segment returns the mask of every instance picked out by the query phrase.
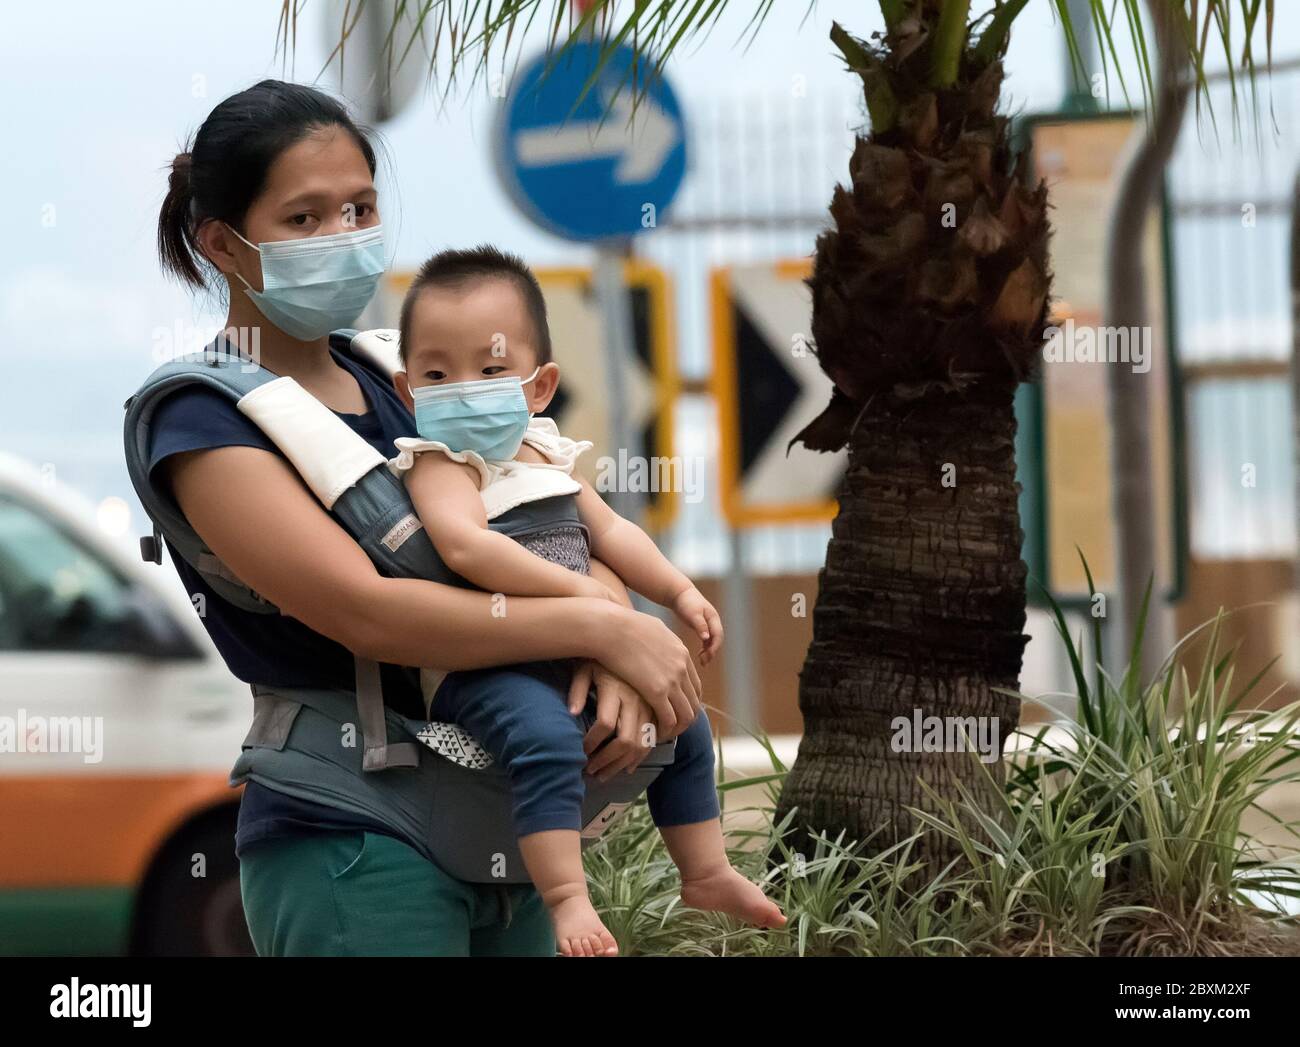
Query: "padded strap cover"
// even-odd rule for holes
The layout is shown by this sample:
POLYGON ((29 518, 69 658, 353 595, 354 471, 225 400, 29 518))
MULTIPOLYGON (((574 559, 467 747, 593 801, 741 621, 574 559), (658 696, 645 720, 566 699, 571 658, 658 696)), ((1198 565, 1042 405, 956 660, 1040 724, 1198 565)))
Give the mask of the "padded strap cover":
POLYGON ((237 407, 266 434, 289 460, 326 509, 332 509, 339 496, 372 469, 386 464, 386 459, 337 415, 289 377, 280 377, 251 391, 238 401, 237 407))

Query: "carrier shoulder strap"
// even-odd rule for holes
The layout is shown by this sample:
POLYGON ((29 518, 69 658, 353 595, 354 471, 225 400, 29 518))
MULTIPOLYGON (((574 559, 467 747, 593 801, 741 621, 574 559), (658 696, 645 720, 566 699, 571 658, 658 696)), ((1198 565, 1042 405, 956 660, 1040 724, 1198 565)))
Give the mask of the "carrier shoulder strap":
POLYGON ((199 386, 219 392, 236 403, 246 395, 276 377, 228 348, 224 342, 215 342, 201 352, 180 356, 158 367, 125 404, 124 443, 127 468, 133 487, 153 525, 152 534, 141 539, 141 550, 144 560, 162 563, 162 541, 165 536, 182 559, 195 569, 216 593, 243 610, 258 613, 276 613, 276 608, 239 580, 206 545, 189 524, 168 492, 156 490, 149 476, 149 452, 153 414, 164 398, 184 387, 199 386))
MULTIPOLYGON (((264 432, 291 461, 328 510, 334 508, 340 494, 364 474, 384 464, 384 458, 328 410, 287 379, 282 379, 240 354, 221 338, 200 352, 178 357, 158 367, 126 403, 125 443, 128 474, 153 527, 152 534, 141 538, 141 554, 146 561, 162 563, 162 538, 221 596, 239 608, 256 613, 276 613, 275 607, 239 580, 194 532, 168 493, 155 490, 148 474, 150 430, 154 412, 164 398, 184 386, 199 385, 224 394, 264 432), (331 435, 325 446, 317 442, 323 432, 331 435), (275 390, 257 392, 274 384, 275 390)), ((342 330, 330 334, 331 345, 387 384, 399 365, 397 331, 383 329, 364 332, 342 330)), ((378 497, 395 505, 405 500, 402 485, 380 481, 378 497)), ((429 564, 420 562, 415 569, 427 569, 429 564)))
POLYGON ((385 383, 391 383, 396 372, 402 369, 400 354, 400 335, 396 329, 375 329, 363 331, 344 329, 331 333, 330 338, 331 348, 344 354, 364 367, 385 383))
MULTIPOLYGON (((417 521, 406 499, 404 487, 388 473, 383 456, 291 379, 277 377, 219 340, 201 352, 173 359, 159 367, 127 402, 124 437, 128 474, 154 529, 140 541, 143 558, 161 564, 163 538, 218 594, 235 606, 254 613, 278 613, 275 607, 244 583, 205 545, 168 494, 155 488, 148 473, 150 428, 155 410, 166 396, 185 386, 199 385, 227 396, 270 437, 328 509, 332 509, 375 560, 377 530, 380 549, 396 554, 405 543, 394 540, 390 518, 395 513, 407 521, 401 530, 407 536, 417 521), (340 497, 360 482, 366 492, 345 508, 338 505, 340 497)), ((372 660, 355 658, 355 684, 366 771, 416 766, 419 754, 415 743, 389 743, 385 731, 380 665, 372 660)), ((330 342, 386 382, 392 375, 379 351, 351 347, 355 332, 336 332, 330 342)), ((437 578, 446 572, 430 543, 421 557, 417 544, 408 549, 400 570, 390 571, 437 578)), ((386 336, 368 340, 383 349, 388 332, 379 333, 386 336)), ((396 337, 394 332, 392 358, 396 360, 396 337)))

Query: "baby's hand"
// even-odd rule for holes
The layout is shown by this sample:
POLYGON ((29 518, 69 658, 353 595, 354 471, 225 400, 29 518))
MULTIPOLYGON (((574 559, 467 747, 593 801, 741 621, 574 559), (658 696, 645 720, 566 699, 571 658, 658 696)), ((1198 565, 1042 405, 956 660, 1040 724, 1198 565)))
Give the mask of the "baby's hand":
POLYGON ((723 631, 720 617, 714 607, 705 599, 696 587, 690 585, 673 599, 671 608, 683 622, 696 632, 702 643, 699 661, 702 666, 708 664, 721 647, 723 639, 723 631))

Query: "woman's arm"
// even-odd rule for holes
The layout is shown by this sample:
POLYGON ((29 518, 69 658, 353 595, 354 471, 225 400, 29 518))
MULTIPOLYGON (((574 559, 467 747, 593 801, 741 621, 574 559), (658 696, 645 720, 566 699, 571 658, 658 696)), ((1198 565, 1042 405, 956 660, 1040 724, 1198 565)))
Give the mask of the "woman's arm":
POLYGON ((477 481, 478 470, 434 452, 421 454, 403 478, 414 507, 440 557, 451 570, 475 586, 490 593, 526 596, 579 596, 612 599, 607 589, 591 578, 537 556, 509 536, 490 530, 477 481))
POLYGON ((662 623, 603 599, 514 597, 501 615, 489 594, 413 579, 382 577, 358 544, 327 514, 284 459, 263 449, 233 446, 178 454, 165 461, 174 494, 187 519, 209 547, 238 577, 289 615, 363 657, 404 665, 470 669, 521 661, 574 657, 593 657, 630 684, 660 714, 675 718, 676 707, 687 711, 700 694, 699 679, 685 646, 662 623))

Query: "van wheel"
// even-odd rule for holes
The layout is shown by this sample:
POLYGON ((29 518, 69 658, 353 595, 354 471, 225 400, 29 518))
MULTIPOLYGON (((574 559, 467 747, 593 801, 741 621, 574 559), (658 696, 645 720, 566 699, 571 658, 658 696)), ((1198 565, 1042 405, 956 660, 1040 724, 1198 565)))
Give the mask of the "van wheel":
POLYGON ((239 866, 234 851, 235 818, 233 813, 212 816, 168 844, 156 859, 142 889, 138 907, 136 953, 155 956, 255 956, 247 928, 240 895, 239 866), (193 876, 197 854, 206 862, 205 876, 193 876))

